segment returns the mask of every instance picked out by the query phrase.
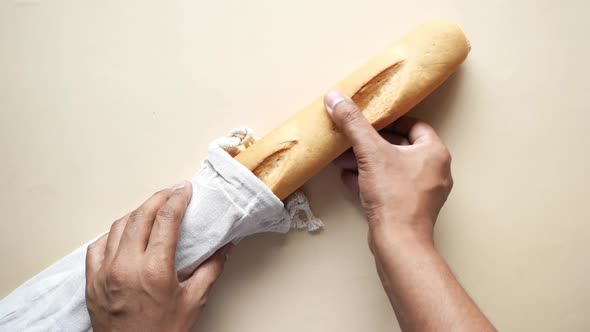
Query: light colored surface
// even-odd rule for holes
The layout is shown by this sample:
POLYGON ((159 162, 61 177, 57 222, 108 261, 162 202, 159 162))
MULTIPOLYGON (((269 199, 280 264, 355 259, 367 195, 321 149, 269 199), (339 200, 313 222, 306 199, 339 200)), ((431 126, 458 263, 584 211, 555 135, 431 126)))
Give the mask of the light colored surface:
MULTIPOLYGON (((417 109, 419 114, 432 122, 453 152, 454 189, 436 227, 437 244, 470 294, 500 329, 518 331, 582 331, 590 329, 589 241, 590 159, 587 146, 590 121, 587 79, 590 75, 587 33, 590 29, 585 2, 493 1, 295 1, 287 3, 276 1, 125 2, 35 1, 0 1, 0 206, 3 215, 0 227, 0 295, 4 295, 32 275, 108 227, 111 222, 140 203, 156 189, 192 175, 205 153, 207 141, 238 125, 251 125, 261 136, 412 27, 434 16, 450 17, 461 23, 474 48, 460 72, 417 109)), ((315 211, 327 224, 322 234, 291 233, 287 236, 265 235, 247 239, 238 247, 212 297, 200 327, 201 331, 395 331, 398 327, 376 276, 366 241, 366 226, 353 196, 344 192, 336 170, 330 166, 306 185, 315 211)))

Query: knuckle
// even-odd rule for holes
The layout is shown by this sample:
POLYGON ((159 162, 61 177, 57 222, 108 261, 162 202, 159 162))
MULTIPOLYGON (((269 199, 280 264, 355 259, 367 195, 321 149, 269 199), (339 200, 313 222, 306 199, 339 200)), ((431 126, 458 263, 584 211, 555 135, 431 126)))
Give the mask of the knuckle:
POLYGON ((128 278, 128 275, 126 271, 119 264, 115 263, 113 263, 113 264, 110 268, 106 273, 106 280, 109 285, 114 286, 119 286, 123 285, 127 282, 128 278))
POLYGON ((443 147, 440 152, 440 154, 441 158, 445 164, 450 164, 452 160, 452 156, 449 150, 446 146, 443 146, 443 147))
POLYGON ((165 188, 160 190, 159 190, 155 192, 152 196, 153 197, 163 194, 169 191, 171 189, 167 188, 165 188))
POLYGON ((342 105, 338 110, 339 116, 342 124, 344 125, 348 125, 353 123, 357 121, 359 116, 359 111, 352 105, 342 105))
POLYGON ((163 261, 157 257, 147 258, 142 268, 142 271, 145 278, 149 281, 155 281, 161 279, 165 274, 166 270, 164 266, 163 261))
POLYGON ((454 183, 452 176, 449 175, 442 178, 439 185, 439 189, 446 195, 448 195, 452 189, 453 185, 453 181, 454 183))
POLYGON ((140 207, 131 212, 130 217, 129 215, 129 220, 134 220, 139 219, 145 216, 146 214, 145 208, 142 206, 140 206, 140 207))
POLYGON ((92 253, 98 249, 98 240, 88 245, 87 250, 87 257, 92 253))
POLYGON ((168 222, 172 222, 179 218, 180 214, 180 212, 175 207, 168 204, 167 204, 158 210, 157 215, 157 219, 161 221, 168 222))
POLYGON ((125 226, 126 220, 125 218, 123 218, 116 220, 111 226, 111 230, 118 229, 125 226))
POLYGON ((440 163, 441 177, 440 186, 442 190, 448 194, 451 190, 453 186, 453 179, 451 173, 451 165, 452 157, 450 152, 448 148, 443 144, 439 144, 434 153, 436 160, 440 163))
POLYGON ((88 260, 88 257, 95 255, 100 254, 101 251, 104 251, 106 243, 106 237, 108 233, 106 233, 106 234, 100 237, 100 238, 93 242, 88 245, 86 249, 86 257, 88 260))
POLYGON ((438 135, 432 126, 428 123, 424 121, 420 120, 416 120, 416 121, 413 126, 414 129, 424 132, 428 133, 428 135, 435 137, 433 138, 437 138, 439 137, 438 135))
POLYGON ((451 154, 449 150, 445 145, 441 143, 442 144, 437 144, 433 146, 433 154, 434 158, 439 161, 443 164, 448 166, 451 162, 451 158, 452 160, 451 154))
POLYGON ((108 293, 106 301, 100 305, 100 311, 108 314, 113 317, 119 316, 123 314, 128 311, 129 305, 129 298, 122 292, 117 290, 115 291, 111 291, 108 293))
POLYGON ((376 166, 377 163, 373 157, 373 154, 369 152, 368 154, 362 155, 357 158, 357 163, 359 171, 364 172, 370 172, 374 170, 376 166))
POLYGON ((415 121, 413 123, 413 127, 418 128, 423 130, 424 129, 428 129, 432 127, 429 124, 422 120, 415 119, 415 121))
POLYGON ((178 188, 173 191, 170 196, 170 199, 182 199, 188 197, 192 191, 193 190, 185 190, 186 186, 190 186, 191 185, 190 182, 186 181, 184 187, 178 188))

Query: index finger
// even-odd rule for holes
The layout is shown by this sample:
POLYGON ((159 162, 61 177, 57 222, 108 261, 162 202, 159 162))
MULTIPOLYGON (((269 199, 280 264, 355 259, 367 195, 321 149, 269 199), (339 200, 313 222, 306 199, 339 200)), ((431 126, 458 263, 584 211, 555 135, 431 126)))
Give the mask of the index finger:
POLYGON ((422 142, 440 140, 439 136, 431 126, 425 122, 419 120, 415 118, 409 117, 402 117, 396 121, 388 128, 398 135, 406 136, 410 144, 418 144, 422 142))
POLYGON ((163 264, 170 264, 174 265, 176 248, 179 235, 180 224, 184 216, 184 214, 192 196, 192 186, 190 182, 184 180, 184 186, 178 187, 173 191, 168 200, 158 211, 153 225, 146 251, 146 255, 156 255, 163 260, 163 264))

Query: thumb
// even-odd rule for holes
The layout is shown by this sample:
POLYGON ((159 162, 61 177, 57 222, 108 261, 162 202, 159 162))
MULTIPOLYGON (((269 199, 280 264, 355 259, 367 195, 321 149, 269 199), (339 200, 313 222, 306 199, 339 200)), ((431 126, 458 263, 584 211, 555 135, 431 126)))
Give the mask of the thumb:
POLYGON ((203 306, 207 302, 208 294, 210 290, 223 271, 226 259, 233 249, 234 245, 230 243, 221 248, 199 266, 187 280, 182 283, 183 287, 184 287, 186 299, 190 308, 194 308, 196 309, 203 306))
POLYGON ((332 90, 325 95, 324 102, 327 111, 337 128, 341 130, 350 141, 353 147, 357 159, 366 158, 374 153, 378 144, 382 139, 378 133, 369 122, 359 109, 357 105, 348 97, 337 91, 332 90))

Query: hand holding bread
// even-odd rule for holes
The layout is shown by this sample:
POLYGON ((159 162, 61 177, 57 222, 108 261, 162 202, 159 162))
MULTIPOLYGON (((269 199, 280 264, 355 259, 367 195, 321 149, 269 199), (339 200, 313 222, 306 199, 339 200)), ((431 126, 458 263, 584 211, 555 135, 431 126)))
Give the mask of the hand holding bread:
MULTIPOLYGON (((334 88, 349 96, 357 103, 364 116, 378 130, 383 128, 406 113, 447 79, 465 59, 470 50, 470 44, 459 26, 447 20, 433 20, 413 30, 392 46, 371 60, 365 65, 337 84, 334 88)), ((338 156, 351 146, 351 142, 334 125, 325 111, 322 96, 305 108, 234 158, 249 169, 281 199, 285 198, 338 156)))

